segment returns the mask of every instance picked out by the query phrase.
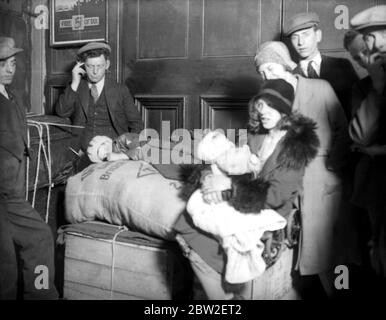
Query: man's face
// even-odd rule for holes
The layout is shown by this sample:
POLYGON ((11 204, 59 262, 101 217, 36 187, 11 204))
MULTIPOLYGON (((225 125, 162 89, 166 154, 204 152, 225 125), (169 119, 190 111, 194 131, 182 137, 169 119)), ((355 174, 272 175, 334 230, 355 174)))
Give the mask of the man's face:
POLYGON ((106 71, 109 67, 110 65, 110 61, 106 59, 104 55, 102 55, 98 57, 90 57, 86 59, 85 63, 85 67, 88 78, 91 83, 96 83, 100 81, 105 75, 106 71))
POLYGON ((290 37, 291 42, 295 50, 298 54, 301 60, 310 59, 314 57, 318 52, 318 44, 321 40, 322 34, 320 29, 315 30, 313 26, 311 28, 300 30, 293 33, 290 37))
POLYGON ((364 35, 364 40, 366 44, 367 48, 370 53, 374 53, 377 52, 383 55, 386 55, 386 29, 382 29, 384 30, 376 30, 369 32, 364 35))
POLYGON ((286 75, 286 71, 284 66, 278 63, 270 62, 262 64, 258 68, 258 73, 266 80, 280 79, 284 79, 285 80, 286 75))
POLYGON ((348 51, 350 52, 351 56, 361 67, 366 68, 364 61, 366 61, 366 57, 368 54, 368 50, 366 45, 361 34, 358 34, 354 39, 348 46, 348 51))
POLYGON ((13 56, 5 60, 0 61, 0 84, 7 85, 11 84, 13 80, 15 74, 16 68, 16 60, 15 56, 13 56))

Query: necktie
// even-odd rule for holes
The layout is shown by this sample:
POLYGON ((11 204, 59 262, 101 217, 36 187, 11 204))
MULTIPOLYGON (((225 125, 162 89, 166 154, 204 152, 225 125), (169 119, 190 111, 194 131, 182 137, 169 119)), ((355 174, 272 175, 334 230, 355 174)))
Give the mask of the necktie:
POLYGON ((319 78, 318 74, 317 73, 313 67, 312 65, 312 61, 311 60, 308 64, 307 70, 308 78, 319 78))
POLYGON ((94 103, 96 103, 99 97, 98 91, 96 85, 94 84, 92 84, 90 91, 91 89, 91 96, 93 97, 94 103))

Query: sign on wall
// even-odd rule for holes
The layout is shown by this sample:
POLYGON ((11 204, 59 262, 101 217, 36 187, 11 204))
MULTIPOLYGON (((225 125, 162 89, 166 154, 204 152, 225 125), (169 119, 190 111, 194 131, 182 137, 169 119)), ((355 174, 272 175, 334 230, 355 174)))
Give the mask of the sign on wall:
POLYGON ((51 46, 69 45, 88 42, 91 41, 107 41, 108 28, 107 25, 107 0, 54 0, 50 2, 51 8, 51 46))

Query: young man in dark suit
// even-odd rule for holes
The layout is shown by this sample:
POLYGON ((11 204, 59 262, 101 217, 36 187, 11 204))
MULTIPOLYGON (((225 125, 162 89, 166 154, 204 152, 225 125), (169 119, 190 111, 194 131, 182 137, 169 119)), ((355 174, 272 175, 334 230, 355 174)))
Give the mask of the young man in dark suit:
POLYGON ((15 47, 14 38, 0 37, 0 299, 16 299, 18 285, 22 283, 23 299, 57 299, 58 295, 54 285, 54 242, 51 230, 41 217, 26 200, 25 180, 26 176, 26 159, 28 155, 26 111, 13 93, 9 90, 8 85, 12 83, 16 69, 16 55, 23 50, 15 47), (22 279, 18 279, 18 268, 21 264, 22 279))
MULTIPOLYGON (((56 113, 62 117, 68 117, 72 119, 72 124, 86 127, 83 129, 78 129, 74 132, 79 135, 79 145, 81 153, 87 154, 87 149, 92 138, 96 136, 105 136, 114 139, 123 134, 129 132, 140 133, 143 127, 141 117, 133 102, 133 98, 128 88, 123 84, 117 84, 115 80, 107 78, 106 73, 110 66, 110 57, 111 49, 108 44, 101 42, 94 42, 86 44, 77 51, 78 60, 72 70, 72 80, 60 97, 56 109, 56 113)), ((138 150, 133 150, 130 158, 136 160, 138 150)), ((90 163, 88 158, 86 162, 90 163)))
POLYGON ((329 82, 337 95, 345 111, 348 120, 351 114, 351 96, 352 88, 358 77, 348 59, 327 56, 320 53, 318 45, 322 38, 322 31, 319 26, 320 22, 319 16, 315 13, 311 12, 300 13, 290 18, 284 30, 285 36, 289 38, 293 48, 296 53, 298 60, 298 65, 293 72, 309 78, 320 78, 329 82))

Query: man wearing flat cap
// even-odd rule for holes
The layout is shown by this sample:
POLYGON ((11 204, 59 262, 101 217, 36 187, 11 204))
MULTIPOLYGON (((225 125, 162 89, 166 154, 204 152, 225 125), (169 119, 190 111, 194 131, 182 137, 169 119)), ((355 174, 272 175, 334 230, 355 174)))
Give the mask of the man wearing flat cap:
POLYGON ((26 200, 25 180, 26 174, 26 159, 28 155, 26 111, 16 96, 7 87, 12 83, 16 69, 16 55, 24 50, 16 47, 14 39, 9 37, 0 37, 0 299, 15 299, 21 296, 25 299, 57 299, 58 295, 54 285, 54 242, 50 227, 45 223, 41 217, 26 200), (48 273, 48 282, 42 288, 35 284, 40 284, 36 271, 43 267, 48 273), (22 266, 22 281, 18 277, 18 266, 22 266), (19 283, 23 283, 22 292, 17 292, 19 283))
POLYGON ((350 134, 355 143, 358 150, 366 155, 370 156, 371 162, 371 166, 367 175, 368 179, 364 187, 367 192, 361 197, 367 200, 367 207, 372 229, 372 233, 370 253, 372 265, 376 271, 386 277, 386 214, 385 210, 386 206, 385 188, 386 182, 386 4, 369 8, 355 15, 350 21, 351 27, 362 34, 367 48, 367 55, 361 56, 362 62, 366 67, 371 78, 372 87, 356 112, 349 126, 350 134))
MULTIPOLYGON (((117 84, 114 80, 107 78, 106 73, 110 66, 110 58, 111 49, 108 44, 101 42, 91 42, 80 48, 77 53, 78 60, 72 70, 72 81, 65 91, 60 97, 56 109, 56 113, 62 117, 71 117, 73 125, 85 126, 85 129, 78 129, 75 131, 79 136, 79 145, 81 153, 85 155, 90 142, 96 136, 105 136, 114 139, 123 134, 129 132, 140 133, 143 127, 141 117, 133 102, 133 98, 127 86, 121 84, 117 84)), ((135 150, 131 158, 136 159, 135 150)), ((87 157, 86 164, 90 163, 87 157)), ((81 164, 81 168, 87 165, 81 164)))
POLYGON ((322 39, 322 31, 320 28, 320 20, 318 15, 313 12, 304 12, 293 16, 289 20, 284 29, 285 36, 289 38, 292 45, 296 53, 299 64, 297 68, 293 72, 309 78, 320 78, 329 82, 333 88, 341 103, 348 120, 351 115, 351 94, 352 86, 359 79, 348 59, 327 56, 321 54, 318 48, 318 44, 322 39))

